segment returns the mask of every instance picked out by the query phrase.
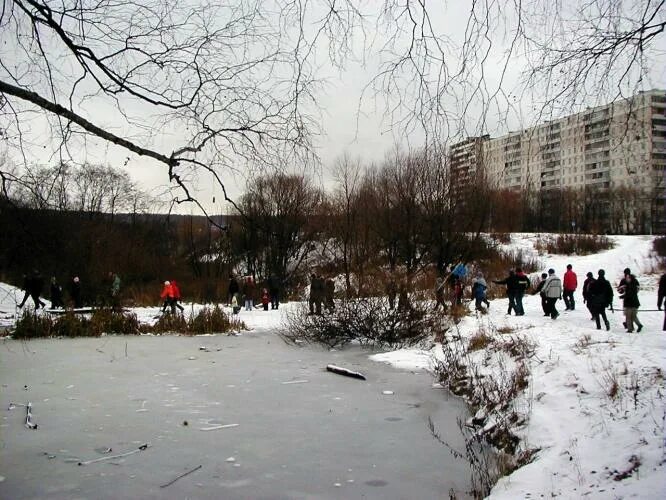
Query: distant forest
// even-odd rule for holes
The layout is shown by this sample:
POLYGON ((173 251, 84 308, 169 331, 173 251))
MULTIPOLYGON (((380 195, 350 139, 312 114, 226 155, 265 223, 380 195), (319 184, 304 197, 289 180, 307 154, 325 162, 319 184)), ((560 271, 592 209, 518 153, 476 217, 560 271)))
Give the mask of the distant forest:
MULTIPOLYGON (((484 259, 490 250, 484 234, 523 231, 571 231, 571 221, 576 220, 576 231, 598 233, 613 232, 612 221, 624 221, 626 208, 635 194, 620 192, 614 206, 612 193, 596 197, 577 192, 549 192, 549 196, 493 190, 477 178, 465 188, 453 187, 442 159, 424 154, 397 154, 372 168, 363 168, 357 162, 344 158, 336 164, 334 189, 326 193, 302 175, 268 174, 249 184, 233 213, 211 217, 152 214, 156 202, 136 187, 124 172, 110 167, 91 166, 42 168, 8 187, 0 198, 0 223, 4 233, 0 241, 0 279, 20 286, 23 274, 38 269, 47 281, 54 275, 64 287, 75 275, 80 278, 85 301, 92 304, 104 294, 110 271, 121 276, 123 301, 138 304, 157 303, 162 281, 169 279, 179 280, 185 300, 214 301, 225 299, 230 275, 252 275, 260 283, 272 275, 281 279, 285 295, 294 294, 304 286, 312 269, 345 277, 347 293, 367 293, 378 287, 393 273, 411 275, 428 270, 440 275, 453 263, 484 259)), ((640 223, 633 231, 641 232, 640 223)))

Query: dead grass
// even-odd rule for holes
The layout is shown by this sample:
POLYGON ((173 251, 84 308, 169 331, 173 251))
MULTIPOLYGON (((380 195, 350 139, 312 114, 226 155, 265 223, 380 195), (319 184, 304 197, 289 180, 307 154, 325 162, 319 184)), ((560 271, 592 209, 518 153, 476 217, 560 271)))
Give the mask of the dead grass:
POLYGON ((494 339, 490 336, 484 331, 480 330, 469 339, 468 348, 468 352, 471 352, 479 350, 484 349, 494 342, 494 339))
POLYGON ((506 334, 510 334, 515 332, 515 328, 514 328, 510 326, 503 326, 496 329, 497 333, 504 335, 506 334))

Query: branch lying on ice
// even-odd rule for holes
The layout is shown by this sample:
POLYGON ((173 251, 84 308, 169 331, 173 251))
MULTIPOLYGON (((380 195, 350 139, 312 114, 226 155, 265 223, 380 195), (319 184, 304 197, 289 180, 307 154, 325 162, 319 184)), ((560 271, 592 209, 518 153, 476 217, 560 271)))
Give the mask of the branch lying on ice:
POLYGON ((329 364, 326 368, 327 371, 345 376, 346 376, 363 380, 367 380, 365 376, 359 372, 352 371, 344 368, 329 364))
POLYGON ((120 454, 91 460, 78 462, 79 466, 89 465, 95 463, 125 457, 137 453, 146 449, 150 446, 147 443, 140 446, 136 449, 120 454))
POLYGON ((196 467, 187 472, 176 477, 176 478, 169 482, 160 486, 160 488, 164 488, 169 486, 174 483, 178 480, 202 468, 202 465, 200 465, 196 467))

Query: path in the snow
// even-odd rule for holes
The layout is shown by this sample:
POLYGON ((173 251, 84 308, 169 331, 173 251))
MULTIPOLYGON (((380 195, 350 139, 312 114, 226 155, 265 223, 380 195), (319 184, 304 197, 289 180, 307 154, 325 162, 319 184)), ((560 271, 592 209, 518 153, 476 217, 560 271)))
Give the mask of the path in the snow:
POLYGON ((241 337, 114 337, 29 341, 3 340, 0 346, 0 366, 2 417, 0 437, 0 498, 223 498, 227 499, 402 498, 444 498, 452 488, 461 499, 469 488, 468 465, 456 459, 430 436, 426 421, 431 416, 443 436, 456 448, 464 448, 455 418, 466 416, 462 402, 433 387, 430 374, 401 371, 367 360, 367 351, 352 349, 344 352, 286 346, 276 335, 247 332, 241 337), (107 447, 111 456, 136 449, 143 443, 150 443, 149 449, 116 459, 78 467, 78 461, 100 458, 107 447), (325 372, 328 362, 363 372, 369 380, 361 381, 325 372), (7 409, 10 402, 31 403, 37 430, 25 429, 25 408, 7 409), (199 466, 203 466, 165 488, 159 487, 199 466))

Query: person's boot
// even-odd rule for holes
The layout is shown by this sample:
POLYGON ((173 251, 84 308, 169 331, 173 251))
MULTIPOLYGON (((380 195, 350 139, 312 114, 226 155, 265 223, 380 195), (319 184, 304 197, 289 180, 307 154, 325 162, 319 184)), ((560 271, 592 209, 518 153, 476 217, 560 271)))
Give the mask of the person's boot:
POLYGON ((636 331, 638 332, 636 333, 640 333, 642 331, 643 325, 641 324, 639 324, 636 331))
POLYGON ((605 321, 606 330, 609 331, 610 331, 610 325, 609 321, 605 321))

